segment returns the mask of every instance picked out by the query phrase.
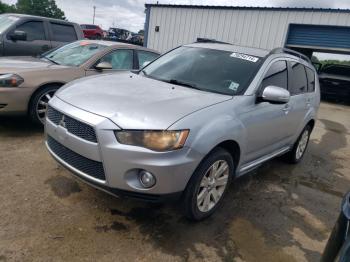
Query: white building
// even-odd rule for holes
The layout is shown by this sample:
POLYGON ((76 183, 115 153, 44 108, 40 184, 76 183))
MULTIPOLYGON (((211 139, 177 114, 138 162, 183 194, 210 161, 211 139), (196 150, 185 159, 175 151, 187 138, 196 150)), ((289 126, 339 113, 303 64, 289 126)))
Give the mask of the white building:
POLYGON ((350 53, 350 10, 330 9, 290 8, 237 7, 219 6, 201 6, 179 5, 146 4, 145 42, 145 46, 163 52, 167 51, 179 45, 196 41, 197 37, 208 38, 240 45, 269 49, 276 47, 286 46, 309 54, 313 51, 324 51, 342 53, 350 53))

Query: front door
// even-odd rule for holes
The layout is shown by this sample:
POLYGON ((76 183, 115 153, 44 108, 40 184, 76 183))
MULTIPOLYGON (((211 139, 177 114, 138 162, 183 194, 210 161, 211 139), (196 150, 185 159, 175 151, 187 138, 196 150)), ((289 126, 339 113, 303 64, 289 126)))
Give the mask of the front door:
MULTIPOLYGON (((288 132, 288 118, 291 108, 290 103, 282 104, 274 104, 267 102, 256 102, 256 98, 252 97, 250 104, 251 104, 247 111, 241 113, 241 119, 247 131, 245 150, 245 163, 242 164, 251 162, 261 157, 274 152, 279 149, 283 148, 287 144, 288 132)), ((287 62, 282 60, 272 62, 263 79, 259 91, 260 93, 266 86, 276 86, 287 89, 288 87, 288 77, 287 62)))
POLYGON ((40 20, 28 20, 16 26, 16 28, 12 30, 5 36, 4 41, 4 54, 7 56, 28 56, 26 55, 36 56, 45 52, 51 49, 51 43, 48 37, 47 29, 46 31, 44 21, 40 20), (13 41, 10 36, 15 30, 22 31, 26 33, 26 41, 19 40, 13 41))

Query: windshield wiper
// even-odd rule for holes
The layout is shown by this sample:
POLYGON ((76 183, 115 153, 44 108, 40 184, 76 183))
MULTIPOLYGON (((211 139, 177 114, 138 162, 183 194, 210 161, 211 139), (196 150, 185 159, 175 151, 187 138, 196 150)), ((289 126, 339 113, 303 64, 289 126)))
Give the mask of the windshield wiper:
POLYGON ((201 90, 201 89, 194 84, 189 83, 179 80, 173 79, 169 79, 171 80, 165 81, 172 84, 179 85, 192 88, 194 89, 201 90))
POLYGON ((59 63, 55 61, 54 60, 47 57, 42 57, 53 63, 57 65, 59 65, 59 63))

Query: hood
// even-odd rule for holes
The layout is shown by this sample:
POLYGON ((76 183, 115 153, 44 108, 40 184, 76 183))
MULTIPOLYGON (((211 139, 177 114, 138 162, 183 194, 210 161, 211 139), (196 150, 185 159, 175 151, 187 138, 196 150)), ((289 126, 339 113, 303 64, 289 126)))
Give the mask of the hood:
POLYGON ((54 64, 52 62, 42 59, 34 57, 27 56, 19 57, 1 57, 0 60, 0 67, 1 71, 11 73, 15 73, 18 71, 29 71, 48 68, 60 68, 64 66, 62 66, 54 64))
POLYGON ((116 73, 95 77, 91 77, 75 81, 60 89, 56 94, 58 98, 76 107, 108 118, 120 127, 124 129, 166 129, 178 120, 187 115, 211 105, 231 99, 233 98, 230 96, 206 92, 185 87, 170 84, 131 73, 116 73))

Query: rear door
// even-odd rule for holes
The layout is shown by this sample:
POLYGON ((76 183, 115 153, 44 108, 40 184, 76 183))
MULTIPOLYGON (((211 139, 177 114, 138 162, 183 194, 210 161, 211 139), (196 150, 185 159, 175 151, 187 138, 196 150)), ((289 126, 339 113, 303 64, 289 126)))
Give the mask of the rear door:
MULTIPOLYGON (((291 95, 290 102, 289 101, 290 106, 290 110, 288 118, 288 132, 290 137, 293 137, 300 129, 300 125, 304 123, 304 120, 310 105, 309 96, 307 96, 308 88, 308 81, 305 66, 295 61, 288 61, 289 69, 289 76, 290 74, 289 83, 289 91, 291 95)), ((294 142, 293 140, 289 142, 294 142)))
POLYGON ((65 23, 53 22, 49 22, 50 34, 52 47, 54 48, 72 42, 77 41, 78 39, 74 25, 65 23))
POLYGON ((47 25, 45 21, 40 19, 26 19, 19 23, 15 28, 8 32, 4 39, 4 55, 9 56, 24 56, 28 55, 35 56, 43 53, 51 49, 51 43, 48 36, 48 32, 47 25), (28 38, 24 41, 19 40, 13 41, 10 36, 15 30, 25 32, 28 38))

